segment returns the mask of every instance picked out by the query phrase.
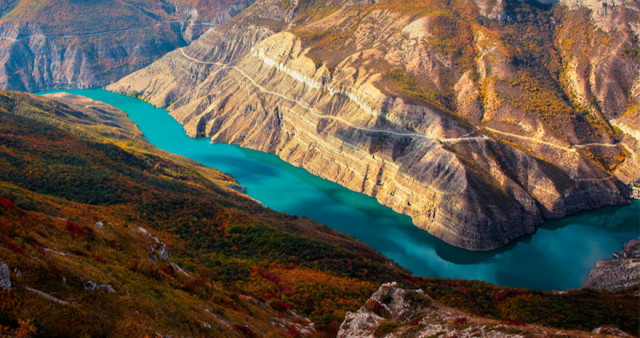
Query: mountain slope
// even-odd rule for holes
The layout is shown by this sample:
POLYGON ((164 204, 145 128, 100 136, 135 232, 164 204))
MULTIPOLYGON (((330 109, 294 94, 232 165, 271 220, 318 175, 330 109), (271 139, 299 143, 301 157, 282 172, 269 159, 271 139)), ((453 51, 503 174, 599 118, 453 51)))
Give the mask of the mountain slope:
POLYGON ((625 291, 614 293, 579 290, 560 293, 529 291, 494 286, 480 282, 415 277, 356 240, 309 220, 273 212, 227 186, 234 183, 230 176, 152 147, 123 112, 98 102, 66 94, 52 95, 56 100, 0 90, 0 329, 5 334, 27 334, 34 331, 40 336, 137 336, 166 334, 192 336, 295 336, 303 334, 335 335, 347 311, 355 311, 382 282, 397 280, 403 288, 421 288, 439 302, 475 315, 571 329, 590 330, 608 323, 632 333, 638 330, 637 292, 625 291))
POLYGON ((45 1, 22 0, 6 2, 0 12, 0 88, 28 91, 35 91, 63 87, 81 88, 103 86, 149 64, 167 52, 185 45, 211 27, 230 18, 246 7, 250 0, 228 1, 150 1, 128 0, 88 1, 45 1))
POLYGON ((372 292, 381 279, 391 279, 407 274, 387 259, 354 239, 314 222, 274 212, 225 186, 234 182, 230 177, 174 155, 169 155, 149 145, 122 112, 92 101, 89 109, 16 93, 2 92, 0 96, 0 141, 1 253, 2 261, 20 272, 20 276, 12 276, 13 292, 2 294, 4 305, 16 300, 20 305, 2 309, 2 325, 16 324, 16 318, 30 319, 41 335, 152 335, 157 331, 183 335, 242 334, 244 324, 262 335, 272 331, 285 334, 292 324, 309 329, 309 322, 286 311, 292 306, 306 309, 303 313, 317 321, 328 312, 324 325, 342 320, 338 316, 372 292), (86 290, 92 288, 90 281, 103 286, 107 292, 86 290), (341 304, 334 304, 333 296, 342 298, 341 304), (41 291, 60 301, 53 301, 41 291), (319 293, 302 291, 310 288, 319 293))
POLYGON ((190 135, 275 153, 288 162, 356 191, 374 196, 383 204, 412 217, 415 224, 451 244, 472 250, 491 250, 534 231, 544 220, 606 205, 628 203, 627 183, 640 177, 637 134, 640 97, 640 67, 636 2, 625 1, 611 7, 587 7, 568 2, 552 4, 509 1, 417 1, 388 0, 374 3, 354 1, 263 1, 258 1, 235 18, 190 44, 169 54, 153 64, 107 87, 113 91, 138 94, 158 106, 166 106, 190 135))

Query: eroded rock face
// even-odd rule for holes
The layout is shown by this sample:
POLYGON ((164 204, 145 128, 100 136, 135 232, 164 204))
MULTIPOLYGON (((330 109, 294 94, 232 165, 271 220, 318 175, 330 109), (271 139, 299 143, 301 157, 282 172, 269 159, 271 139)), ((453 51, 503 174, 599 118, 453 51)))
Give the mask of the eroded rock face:
MULTIPOLYGON (((217 142, 228 142, 276 154, 288 162, 348 188, 377 198, 381 203, 411 217, 419 227, 453 245, 473 250, 491 250, 534 231, 544 218, 557 218, 582 210, 628 202, 626 187, 622 182, 640 176, 635 165, 638 142, 624 130, 637 130, 624 105, 607 103, 610 97, 618 102, 638 102, 638 97, 626 93, 639 74, 638 62, 621 56, 622 47, 615 43, 592 51, 592 58, 577 60, 576 68, 590 67, 594 75, 577 72, 577 83, 583 83, 588 102, 605 102, 590 107, 594 115, 588 118, 578 117, 569 103, 561 99, 565 90, 553 95, 563 113, 532 112, 528 109, 539 104, 539 94, 523 78, 523 66, 513 62, 515 55, 489 31, 477 29, 472 44, 476 56, 467 72, 453 56, 427 43, 438 32, 433 23, 443 20, 436 15, 410 16, 382 7, 358 15, 358 2, 339 2, 342 7, 321 18, 305 21, 300 9, 283 7, 281 1, 259 1, 220 29, 212 30, 187 47, 171 53, 146 68, 108 87, 110 91, 140 93, 153 104, 167 107, 191 137, 208 137, 217 142), (341 48, 331 49, 304 34, 330 34, 340 29, 351 32, 339 38, 341 48), (607 124, 609 119, 619 121, 622 141, 619 145, 612 129, 599 130, 592 118, 607 124), (415 94, 421 84, 453 99, 431 99, 415 94), (627 64, 627 74, 621 77, 610 72, 615 63, 627 64)), ((614 23, 610 35, 622 43, 628 29, 614 23)), ((558 11, 572 17, 566 25, 582 25, 576 11, 565 7, 558 11)), ((566 57, 553 56, 571 61, 575 45, 566 47, 566 57)), ((570 28, 550 38, 562 39, 570 28)), ((626 17, 636 12, 619 8, 626 17)))
MULTIPOLYGON (((145 3, 145 10, 126 10, 115 5, 111 7, 108 0, 105 7, 92 12, 91 7, 62 0, 57 4, 44 4, 52 8, 36 7, 22 11, 21 7, 34 6, 23 0, 18 3, 15 10, 0 14, 0 88, 31 92, 57 88, 87 88, 104 86, 151 63, 169 51, 184 46, 210 28, 227 20, 248 6, 252 1, 248 0, 226 1, 222 0, 201 4, 196 0, 184 5, 181 0, 169 1, 150 1, 145 3), (96 22, 84 25, 82 20, 67 22, 68 17, 89 17, 96 22), (121 15, 123 24, 111 24, 120 19, 121 15)), ((139 7, 135 0, 124 3, 132 8, 139 7)))
POLYGON ((596 266, 590 273, 587 279, 583 285, 583 288, 594 289, 601 289, 609 291, 615 291, 624 289, 638 285, 640 285, 640 238, 625 243, 622 251, 614 253, 613 258, 600 260, 596 262, 596 266))

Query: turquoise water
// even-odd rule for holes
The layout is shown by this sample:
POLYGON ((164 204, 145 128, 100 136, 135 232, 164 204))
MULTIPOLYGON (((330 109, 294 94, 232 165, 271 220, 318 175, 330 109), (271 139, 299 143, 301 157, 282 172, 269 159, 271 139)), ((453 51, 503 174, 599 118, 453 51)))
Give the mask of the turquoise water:
POLYGON ((331 182, 315 177, 302 169, 291 166, 276 156, 225 144, 211 144, 208 139, 193 139, 188 137, 181 126, 165 110, 156 108, 140 100, 98 89, 90 90, 63 90, 66 92, 84 96, 110 104, 126 112, 130 119, 134 121, 152 144, 161 149, 184 156, 233 175, 239 183, 247 188, 247 193, 272 209, 290 214, 311 218, 359 239, 414 273, 423 276, 482 280, 499 285, 550 290, 577 288, 581 286, 596 260, 611 257, 612 253, 621 249, 623 243, 639 236, 640 202, 636 201, 631 206, 609 207, 546 223, 536 233, 499 250, 477 253, 453 247, 413 226, 409 217, 400 215, 377 203, 375 199, 351 191, 331 182))

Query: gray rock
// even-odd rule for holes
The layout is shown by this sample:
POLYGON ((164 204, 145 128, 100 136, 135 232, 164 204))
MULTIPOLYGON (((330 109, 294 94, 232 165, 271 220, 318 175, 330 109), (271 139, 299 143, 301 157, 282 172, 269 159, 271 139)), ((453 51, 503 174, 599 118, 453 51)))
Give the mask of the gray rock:
POLYGON ((168 261, 170 260, 166 244, 161 242, 159 248, 157 249, 158 255, 160 260, 164 261, 168 261))
POLYGON ((84 282, 83 285, 84 289, 90 291, 95 291, 97 287, 97 284, 95 282, 91 281, 86 281, 88 282, 84 282))
POLYGON ((9 290, 11 289, 10 270, 7 264, 3 262, 0 262, 0 288, 6 289, 9 290))
POLYGON ((634 337, 614 326, 603 326, 597 328, 592 331, 592 333, 605 335, 621 337, 634 337))
POLYGON ((246 188, 237 184, 228 184, 224 186, 231 189, 232 189, 240 193, 245 194, 246 194, 246 188))
POLYGON ((601 289, 611 291, 619 290, 631 287, 640 284, 640 238, 625 243, 622 251, 614 253, 612 258, 597 261, 595 267, 590 273, 583 285, 584 289, 601 289))
POLYGON ((85 290, 90 291, 101 290, 106 291, 112 293, 117 291, 110 285, 100 284, 98 284, 90 280, 83 283, 83 286, 85 290))

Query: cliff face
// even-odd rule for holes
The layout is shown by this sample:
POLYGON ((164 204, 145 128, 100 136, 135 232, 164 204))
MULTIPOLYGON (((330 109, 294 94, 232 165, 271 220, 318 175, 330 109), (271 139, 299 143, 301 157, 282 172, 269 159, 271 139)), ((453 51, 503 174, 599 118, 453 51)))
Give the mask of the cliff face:
POLYGON ((582 288, 593 289, 601 289, 611 291, 616 291, 640 285, 640 238, 627 242, 624 246, 622 251, 614 253, 613 258, 596 261, 596 265, 589 275, 582 288))
POLYGON ((7 3, 4 8, 0 8, 0 88, 27 91, 37 91, 54 88, 82 88, 103 86, 147 65, 173 49, 183 46, 210 28, 227 20, 250 4, 251 0, 227 1, 143 1, 133 0, 123 1, 111 0, 98 2, 50 1, 21 0, 7 3))
POLYGON ((520 236, 533 233, 544 218, 561 217, 577 211, 626 202, 628 192, 623 182, 639 177, 637 134, 640 62, 638 56, 637 29, 626 23, 638 19, 636 2, 623 2, 602 17, 591 9, 566 5, 488 2, 487 8, 500 8, 502 14, 492 17, 480 6, 432 2, 385 1, 375 4, 347 1, 286 3, 266 0, 258 2, 224 25, 207 33, 187 47, 176 50, 146 68, 128 76, 107 88, 119 92, 137 92, 157 106, 166 106, 191 135, 270 152, 317 175, 377 198, 381 203, 412 217, 415 224, 451 244, 473 250, 495 249, 520 236))

